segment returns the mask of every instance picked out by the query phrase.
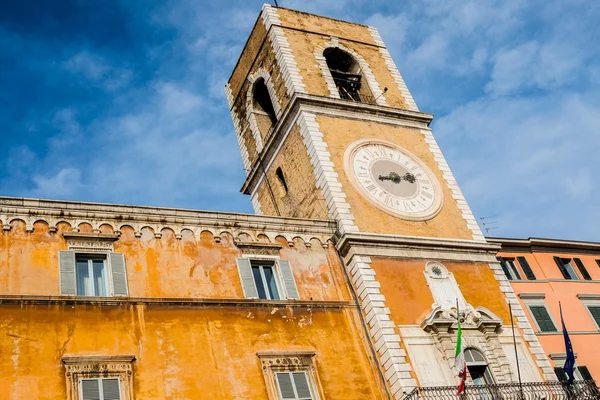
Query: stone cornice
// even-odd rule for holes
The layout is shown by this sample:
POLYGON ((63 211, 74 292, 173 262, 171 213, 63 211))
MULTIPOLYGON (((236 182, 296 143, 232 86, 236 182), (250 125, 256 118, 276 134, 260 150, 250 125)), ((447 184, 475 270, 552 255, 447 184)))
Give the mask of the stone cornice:
POLYGON ((249 241, 257 240, 258 235, 265 234, 272 243, 279 234, 291 242, 295 236, 302 238, 305 242, 314 237, 325 243, 335 232, 336 226, 335 221, 255 215, 249 214, 203 211, 187 209, 166 208, 85 202, 65 201, 22 198, 0 197, 0 223, 5 231, 11 231, 10 223, 15 220, 23 220, 27 226, 27 231, 33 231, 34 222, 42 221, 48 224, 51 232, 56 232, 57 223, 66 222, 73 228, 74 233, 66 233, 74 239, 77 235, 89 238, 91 234, 96 239, 102 239, 106 235, 100 233, 100 225, 110 225, 117 236, 122 226, 131 226, 138 232, 144 227, 151 227, 158 236, 163 228, 170 228, 179 236, 185 228, 197 234, 205 230, 210 232, 217 238, 224 232, 230 232, 235 238, 240 234, 247 234, 249 241), (89 223, 92 227, 93 233, 77 233, 77 226, 82 223, 89 223))
POLYGON ((59 296, 17 295, 0 295, 0 306, 7 304, 22 305, 52 305, 117 306, 129 306, 133 305, 193 307, 197 308, 206 307, 226 307, 235 308, 239 307, 270 308, 275 307, 284 308, 289 307, 293 308, 328 309, 357 308, 356 304, 350 301, 320 301, 286 300, 239 299, 187 298, 153 298, 145 297, 141 298, 135 297, 93 297, 59 296))
POLYGON ((242 194, 252 194, 263 175, 261 164, 266 170, 296 121, 299 113, 302 109, 311 111, 316 114, 331 114, 353 119, 370 119, 390 124, 411 126, 417 128, 427 128, 433 119, 433 115, 421 112, 356 102, 352 101, 296 92, 290 101, 282 117, 271 134, 267 139, 258 158, 253 164, 241 189, 242 194))
POLYGON ((507 252, 511 251, 518 252, 545 252, 568 253, 591 253, 600 254, 600 242, 573 241, 568 240, 541 238, 529 238, 525 239, 509 238, 487 237, 486 240, 491 243, 495 243, 501 245, 501 251, 507 252))
MULTIPOLYGON (((405 249, 442 252, 454 253, 458 252, 462 254, 469 253, 475 255, 472 257, 461 258, 464 260, 491 260, 489 255, 495 255, 499 248, 498 245, 483 242, 464 240, 423 237, 419 237, 365 233, 347 233, 340 236, 334 236, 334 242, 340 254, 344 257, 350 253, 352 249, 360 248, 360 250, 354 250, 353 253, 358 254, 370 255, 393 256, 394 250, 401 250, 405 249)), ((494 261, 496 257, 492 257, 494 261)))
POLYGON ((65 239, 78 239, 93 240, 110 241, 114 241, 118 240, 119 236, 118 234, 110 234, 96 233, 74 232, 65 232, 62 234, 65 239))

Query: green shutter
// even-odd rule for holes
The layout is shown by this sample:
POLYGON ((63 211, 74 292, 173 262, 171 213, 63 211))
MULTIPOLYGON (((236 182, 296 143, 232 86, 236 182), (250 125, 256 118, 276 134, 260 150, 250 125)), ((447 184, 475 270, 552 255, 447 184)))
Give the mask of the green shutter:
POLYGON ((590 373, 587 367, 585 366, 578 366, 577 369, 580 373, 583 379, 586 380, 593 380, 593 378, 590 373))
POLYGON ((584 280, 592 280, 592 279, 587 270, 582 262, 579 258, 574 258, 574 261, 578 268, 584 280))
POLYGON ((497 258, 500 263, 502 269, 504 273, 508 280, 512 280, 512 277, 508 268, 505 261, 501 258, 497 258))
POLYGON ((537 306, 529 306, 531 312, 539 327, 541 332, 556 332, 557 330, 545 306, 537 306))
POLYGON ((109 259, 112 276, 113 285, 113 296, 128 296, 128 289, 125 263, 124 254, 111 252, 109 255, 109 259))
POLYGON ((519 256, 521 257, 517 257, 517 261, 518 260, 520 265, 528 280, 536 280, 536 277, 527 261, 525 257, 519 256))
POLYGON ((289 299, 293 299, 297 300, 300 299, 296 284, 291 266, 289 262, 285 260, 279 260, 278 262, 285 289, 287 295, 286 298, 289 299))
POLYGON ((600 259, 597 259, 595 260, 599 268, 600 266, 600 259))
POLYGON ((566 269, 564 264, 560 258, 555 256, 554 258, 555 262, 557 265, 564 278, 570 280, 571 278, 567 270, 566 269))
POLYGON ((252 299, 258 299, 258 294, 252 271, 252 268, 250 260, 246 258, 237 258, 236 261, 244 295, 245 298, 252 299))
POLYGON ((75 253, 72 251, 59 251, 59 265, 60 293, 63 295, 77 295, 76 274, 76 264, 75 253))
POLYGON ((568 381, 568 377, 562 367, 555 367, 554 370, 557 377, 559 381, 564 382, 568 381))

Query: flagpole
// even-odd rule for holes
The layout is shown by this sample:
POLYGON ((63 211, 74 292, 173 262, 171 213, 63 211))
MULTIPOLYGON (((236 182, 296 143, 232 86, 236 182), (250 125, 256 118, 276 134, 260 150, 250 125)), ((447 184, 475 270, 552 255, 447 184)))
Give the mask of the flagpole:
POLYGON ((511 322, 513 341, 517 369, 519 386, 521 394, 521 399, 523 399, 523 393, 521 377, 520 370, 519 360, 518 356, 516 340, 514 324, 512 310, 512 306, 510 301, 508 302, 509 306, 510 318, 511 322))

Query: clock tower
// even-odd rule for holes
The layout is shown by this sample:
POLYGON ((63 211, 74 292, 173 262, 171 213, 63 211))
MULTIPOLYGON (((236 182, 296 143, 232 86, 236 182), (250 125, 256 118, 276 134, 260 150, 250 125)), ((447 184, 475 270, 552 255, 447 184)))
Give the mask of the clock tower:
MULTIPOLYGON (((415 387, 430 384, 454 384, 451 362, 453 356, 452 321, 442 327, 436 325, 456 311, 455 302, 447 303, 449 293, 464 302, 464 312, 486 322, 464 327, 467 339, 476 348, 488 348, 487 358, 497 383, 508 382, 514 372, 503 349, 502 325, 509 322, 507 300, 514 300, 514 295, 495 257, 497 246, 487 243, 429 127, 433 116, 418 109, 376 28, 264 5, 226 87, 230 109, 247 177, 241 192, 250 195, 256 213, 289 217, 336 220, 339 226, 335 241, 361 308, 389 392, 398 399, 415 387)), ((530 368, 531 379, 551 376, 550 364, 544 355, 532 356, 532 350, 540 347, 520 306, 516 303, 512 310, 517 317, 524 361, 530 368)))

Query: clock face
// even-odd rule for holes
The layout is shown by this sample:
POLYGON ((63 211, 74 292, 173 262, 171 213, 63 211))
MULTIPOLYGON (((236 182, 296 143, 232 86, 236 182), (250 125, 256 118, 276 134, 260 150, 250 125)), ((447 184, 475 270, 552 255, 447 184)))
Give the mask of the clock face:
POLYGON ((388 142, 377 140, 361 140, 351 145, 346 152, 345 159, 346 172, 354 186, 373 204, 379 208, 395 216, 411 220, 425 220, 433 218, 441 209, 442 201, 442 193, 440 184, 428 167, 415 156, 400 147, 388 142))

